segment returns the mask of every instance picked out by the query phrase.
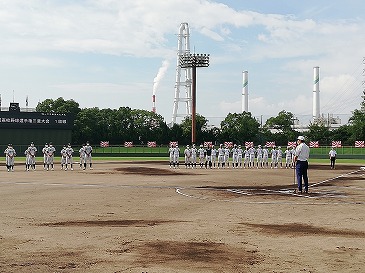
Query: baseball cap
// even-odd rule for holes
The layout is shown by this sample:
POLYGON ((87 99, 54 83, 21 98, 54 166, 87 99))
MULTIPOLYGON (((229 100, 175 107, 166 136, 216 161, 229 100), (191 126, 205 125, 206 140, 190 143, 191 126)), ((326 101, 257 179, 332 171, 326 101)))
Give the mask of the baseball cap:
POLYGON ((305 140, 304 136, 298 136, 298 138, 296 139, 303 141, 305 140))

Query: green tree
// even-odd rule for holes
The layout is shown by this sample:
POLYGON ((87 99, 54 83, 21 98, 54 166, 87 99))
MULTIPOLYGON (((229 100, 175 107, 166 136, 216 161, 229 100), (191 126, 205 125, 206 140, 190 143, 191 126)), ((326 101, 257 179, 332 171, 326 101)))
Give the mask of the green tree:
POLYGON ((242 144, 246 141, 251 141, 256 142, 260 141, 259 137, 260 129, 260 123, 253 117, 252 117, 250 112, 245 112, 241 113, 229 113, 226 117, 221 123, 221 130, 220 141, 232 141, 235 143, 242 143, 242 144))
POLYGON ((168 128, 162 116, 150 111, 135 109, 131 111, 131 118, 133 121, 133 129, 134 135, 132 138, 135 143, 141 144, 145 144, 149 141, 156 141, 159 143, 166 142, 166 137, 168 128))
POLYGON ((76 116, 81 110, 79 107, 79 103, 78 103, 71 99, 69 100, 65 100, 61 97, 59 97, 59 98, 55 100, 51 99, 47 99, 42 102, 39 102, 36 107, 36 111, 39 112, 50 113, 69 114, 73 114, 71 115, 76 116))
POLYGON ((360 110, 355 109, 352 116, 349 120, 349 121, 351 125, 350 132, 351 130, 351 139, 354 140, 364 140, 365 138, 365 108, 362 106, 360 110))
POLYGON ((330 137, 330 141, 328 141, 328 145, 330 145, 332 140, 333 141, 341 141, 342 143, 342 145, 354 145, 353 132, 352 133, 353 126, 345 125, 342 126, 332 131, 330 137))
POLYGON ((323 124, 314 123, 309 125, 309 131, 305 134, 308 139, 314 141, 319 141, 320 144, 324 145, 328 145, 331 134, 331 133, 328 127, 323 124))
POLYGON ((108 123, 103 119, 100 109, 96 107, 92 108, 88 108, 82 109, 75 120, 74 137, 73 142, 76 142, 80 144, 88 141, 93 144, 97 143, 101 140, 106 140, 107 134, 108 123))
MULTIPOLYGON (((198 144, 208 140, 204 138, 208 135, 207 132, 209 131, 207 127, 208 120, 203 116, 199 114, 196 114, 196 143, 198 144)), ((183 144, 187 144, 191 142, 192 122, 191 117, 187 117, 182 121, 181 126, 183 134, 183 144)))
POLYGON ((288 141, 293 141, 298 133, 293 129, 294 119, 295 121, 294 116, 291 112, 286 112, 285 110, 281 110, 276 117, 272 117, 267 120, 264 126, 264 129, 269 130, 272 132, 272 140, 276 142, 279 145, 286 145, 288 141))

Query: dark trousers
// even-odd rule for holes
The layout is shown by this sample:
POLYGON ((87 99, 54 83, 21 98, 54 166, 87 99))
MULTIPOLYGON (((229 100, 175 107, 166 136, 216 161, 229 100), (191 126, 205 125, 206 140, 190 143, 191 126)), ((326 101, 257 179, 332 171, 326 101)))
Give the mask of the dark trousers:
POLYGON ((330 163, 331 169, 334 169, 335 167, 335 163, 336 157, 330 157, 330 163))
POLYGON ((308 161, 297 161, 296 164, 296 172, 298 187, 298 189, 301 193, 302 191, 302 178, 304 181, 305 192, 308 192, 308 176, 307 172, 308 168, 308 161))

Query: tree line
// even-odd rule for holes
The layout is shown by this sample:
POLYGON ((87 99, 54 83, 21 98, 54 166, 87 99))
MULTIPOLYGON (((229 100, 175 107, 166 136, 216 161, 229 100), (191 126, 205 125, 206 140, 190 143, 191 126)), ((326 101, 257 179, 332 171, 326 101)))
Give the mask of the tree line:
MULTIPOLYGON (((79 103, 73 100, 65 100, 61 97, 57 99, 47 99, 37 105, 36 112, 71 114, 74 118, 74 124, 72 132, 72 142, 77 145, 88 141, 94 145, 103 141, 109 141, 111 145, 119 145, 131 140, 136 145, 144 145, 149 141, 154 141, 158 144, 168 144, 171 140, 183 145, 190 144, 191 140, 191 118, 187 117, 179 124, 168 126, 161 115, 151 111, 122 107, 118 109, 80 108, 79 103)), ((286 146, 289 141, 294 141, 299 134, 306 136, 307 140, 319 141, 321 146, 330 145, 333 140, 342 141, 342 144, 352 146, 355 140, 365 140, 365 92, 359 109, 355 109, 348 124, 332 130, 326 124, 319 122, 310 124, 307 132, 298 132, 293 128, 294 114, 283 110, 279 112, 277 116, 271 117, 262 125, 250 112, 234 113, 229 113, 220 124, 220 128, 207 126, 209 121, 203 116, 197 113, 196 120, 196 139, 198 144, 208 141, 215 143, 222 143, 226 141, 242 144, 248 140, 257 144, 263 144, 267 141, 275 141, 276 145, 286 146)))

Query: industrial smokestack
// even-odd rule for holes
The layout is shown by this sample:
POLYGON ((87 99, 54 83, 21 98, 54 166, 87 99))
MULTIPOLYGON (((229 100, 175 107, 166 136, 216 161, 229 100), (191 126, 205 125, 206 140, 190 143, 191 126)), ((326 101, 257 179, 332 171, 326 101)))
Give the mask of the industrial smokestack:
POLYGON ((243 71, 243 81, 242 98, 242 112, 248 112, 248 71, 243 71))
POLYGON ((162 63, 162 66, 160 67, 156 76, 154 79, 153 89, 152 102, 152 111, 155 112, 156 112, 156 106, 155 99, 156 91, 160 83, 160 82, 164 76, 168 68, 169 64, 168 60, 164 60, 162 63))
POLYGON ((319 68, 318 66, 313 68, 314 73, 314 77, 313 94, 313 120, 320 118, 320 99, 319 92, 320 94, 319 85, 319 80, 320 82, 319 75, 319 68))
POLYGON ((156 96, 154 95, 152 95, 152 112, 156 113, 156 100, 155 102, 156 96))

